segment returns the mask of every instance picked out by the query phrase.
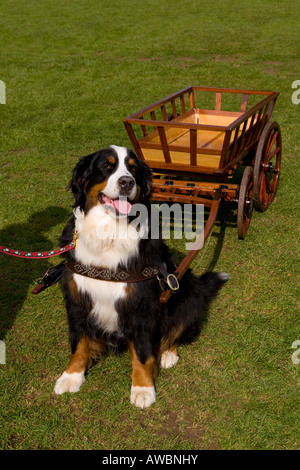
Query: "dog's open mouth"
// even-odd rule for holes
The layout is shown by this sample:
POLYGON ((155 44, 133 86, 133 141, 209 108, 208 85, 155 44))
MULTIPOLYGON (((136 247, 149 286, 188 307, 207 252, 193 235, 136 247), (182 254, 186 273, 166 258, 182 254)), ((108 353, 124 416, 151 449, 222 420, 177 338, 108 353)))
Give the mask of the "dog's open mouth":
POLYGON ((113 200, 107 197, 105 194, 101 193, 100 196, 100 202, 106 206, 114 210, 117 215, 120 214, 128 215, 130 211, 132 206, 125 196, 121 197, 117 199, 113 200))

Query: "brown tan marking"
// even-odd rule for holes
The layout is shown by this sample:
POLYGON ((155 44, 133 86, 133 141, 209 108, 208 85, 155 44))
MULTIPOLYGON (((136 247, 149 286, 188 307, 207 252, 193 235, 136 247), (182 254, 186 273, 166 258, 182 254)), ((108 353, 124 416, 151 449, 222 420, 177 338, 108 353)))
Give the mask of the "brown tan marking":
POLYGON ((67 373, 71 374, 75 372, 83 372, 91 365, 92 361, 98 358, 101 354, 105 352, 106 348, 105 344, 102 338, 100 338, 97 340, 90 340, 85 334, 78 344, 75 353, 71 355, 69 363, 66 369, 67 373))
POLYGON ((99 203, 99 199, 98 197, 100 192, 103 192, 106 186, 107 182, 106 180, 101 183, 99 183, 93 186, 88 192, 86 196, 86 210, 88 210, 95 206, 99 203))
POLYGON ((182 325, 179 328, 171 330, 171 331, 168 337, 162 339, 160 346, 160 356, 161 356, 163 352, 168 351, 173 353, 177 355, 178 357, 177 349, 178 345, 178 341, 183 329, 182 325))
POLYGON ((83 336, 79 342, 76 349, 75 353, 71 355, 69 363, 66 369, 67 374, 71 374, 75 372, 79 373, 80 372, 84 372, 91 363, 91 358, 89 345, 89 341, 87 336, 83 336))
POLYGON ((85 334, 78 344, 75 353, 71 355, 69 363, 65 371, 69 374, 73 374, 73 372, 83 372, 91 365, 92 361, 98 359, 106 350, 105 341, 101 338, 94 340, 89 339, 85 334))
POLYGON ((77 285, 74 279, 74 275, 72 274, 70 274, 68 280, 68 285, 70 293, 73 299, 75 299, 78 295, 78 290, 77 285))
POLYGON ((109 156, 107 160, 109 163, 114 164, 116 163, 115 157, 111 156, 109 156))
POLYGON ((132 361, 132 385, 140 387, 153 387, 154 383, 154 380, 157 376, 157 367, 155 357, 151 356, 146 360, 145 365, 141 363, 137 356, 133 343, 130 343, 129 347, 131 355, 132 361))

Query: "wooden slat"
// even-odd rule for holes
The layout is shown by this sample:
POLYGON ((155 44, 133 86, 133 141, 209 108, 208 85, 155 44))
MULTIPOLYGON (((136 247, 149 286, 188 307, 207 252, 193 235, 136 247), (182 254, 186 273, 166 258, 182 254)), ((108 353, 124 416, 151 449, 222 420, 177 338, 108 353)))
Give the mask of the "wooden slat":
POLYGON ((244 113, 246 111, 248 100, 249 95, 248 94, 244 94, 242 100, 241 109, 240 107, 240 112, 244 113))
POLYGON ((264 111, 263 112, 263 116, 261 125, 261 129, 260 129, 259 134, 259 136, 262 131, 265 125, 267 119, 268 113, 268 109, 270 105, 270 103, 268 103, 265 107, 264 111))
POLYGON ((220 111, 221 109, 222 93, 218 92, 216 94, 216 98, 215 109, 216 111, 220 111))
POLYGON ((151 119, 154 120, 156 120, 156 115, 154 109, 152 112, 151 110, 150 116, 151 114, 151 119))
POLYGON ((255 140, 258 136, 260 131, 261 125, 262 108, 260 109, 259 110, 259 111, 257 115, 257 121, 256 119, 255 129, 254 138, 255 140))
POLYGON ((197 165, 197 130, 193 129, 191 129, 190 132, 190 162, 193 166, 197 165))
POLYGON ((168 143, 166 138, 165 131, 164 127, 162 127, 158 126, 158 132, 160 137, 161 145, 164 157, 166 163, 172 163, 168 146, 168 143))
POLYGON ((162 117, 164 121, 168 121, 168 119, 165 105, 164 105, 162 106, 161 107, 162 117))
POLYGON ((176 118, 178 116, 176 108, 175 100, 172 100, 171 103, 172 108, 173 118, 176 118))
POLYGON ((245 141, 244 137, 247 126, 247 124, 248 120, 244 122, 241 135, 239 137, 239 151, 238 153, 242 152, 245 147, 245 141))
POLYGON ((254 113, 251 118, 251 119, 250 123, 249 128, 246 139, 246 146, 248 146, 252 138, 253 133, 253 129, 254 121, 256 117, 256 116, 254 113))
MULTIPOLYGON (((154 121, 156 121, 156 115, 154 109, 152 112, 151 110, 150 116, 151 114, 151 119, 154 121)), ((154 130, 156 131, 157 130, 157 126, 154 126, 154 130)))
POLYGON ((132 127, 128 122, 124 121, 124 123, 126 130, 134 148, 136 155, 143 161, 144 161, 144 157, 143 152, 142 152, 137 138, 136 137, 132 127))
POLYGON ((191 109, 195 108, 195 95, 194 90, 191 90, 189 93, 189 97, 190 107, 191 109))
POLYGON ((180 97, 180 101, 182 114, 186 113, 185 112, 185 108, 184 95, 181 95, 180 97))
POLYGON ((230 132, 232 131, 226 131, 225 133, 225 137, 223 142, 221 158, 220 160, 219 167, 222 168, 226 165, 230 155, 229 154, 229 147, 232 133, 230 132))

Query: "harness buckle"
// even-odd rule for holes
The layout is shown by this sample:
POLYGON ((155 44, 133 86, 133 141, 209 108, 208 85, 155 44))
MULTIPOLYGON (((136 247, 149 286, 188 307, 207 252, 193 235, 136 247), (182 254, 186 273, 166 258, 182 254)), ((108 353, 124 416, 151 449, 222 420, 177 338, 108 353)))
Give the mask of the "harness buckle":
POLYGON ((157 275, 157 278, 159 282, 159 284, 162 290, 164 291, 167 289, 163 288, 166 286, 163 283, 167 284, 168 288, 173 292, 175 292, 179 290, 179 282, 175 274, 171 273, 172 274, 168 274, 166 278, 162 278, 157 275))
POLYGON ((179 283, 177 277, 172 273, 167 276, 167 280, 166 281, 168 285, 172 291, 178 291, 179 289, 179 283), (175 281, 175 285, 174 282, 172 286, 172 283, 174 281, 175 281), (172 280, 172 282, 170 281, 172 280))

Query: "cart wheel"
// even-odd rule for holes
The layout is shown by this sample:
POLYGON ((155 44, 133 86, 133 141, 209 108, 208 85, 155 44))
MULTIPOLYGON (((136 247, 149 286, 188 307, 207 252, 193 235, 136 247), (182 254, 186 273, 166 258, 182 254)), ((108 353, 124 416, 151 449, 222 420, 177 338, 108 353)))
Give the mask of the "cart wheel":
POLYGON ((238 205, 237 217, 237 221, 238 235, 239 239, 244 239, 249 227, 250 222, 252 214, 253 206, 253 166, 246 166, 243 174, 239 192, 238 205))
POLYGON ((255 208, 259 211, 265 211, 274 199, 278 185, 281 159, 281 134, 279 125, 275 122, 270 122, 265 126, 258 143, 254 165, 254 175, 253 196, 255 208))

